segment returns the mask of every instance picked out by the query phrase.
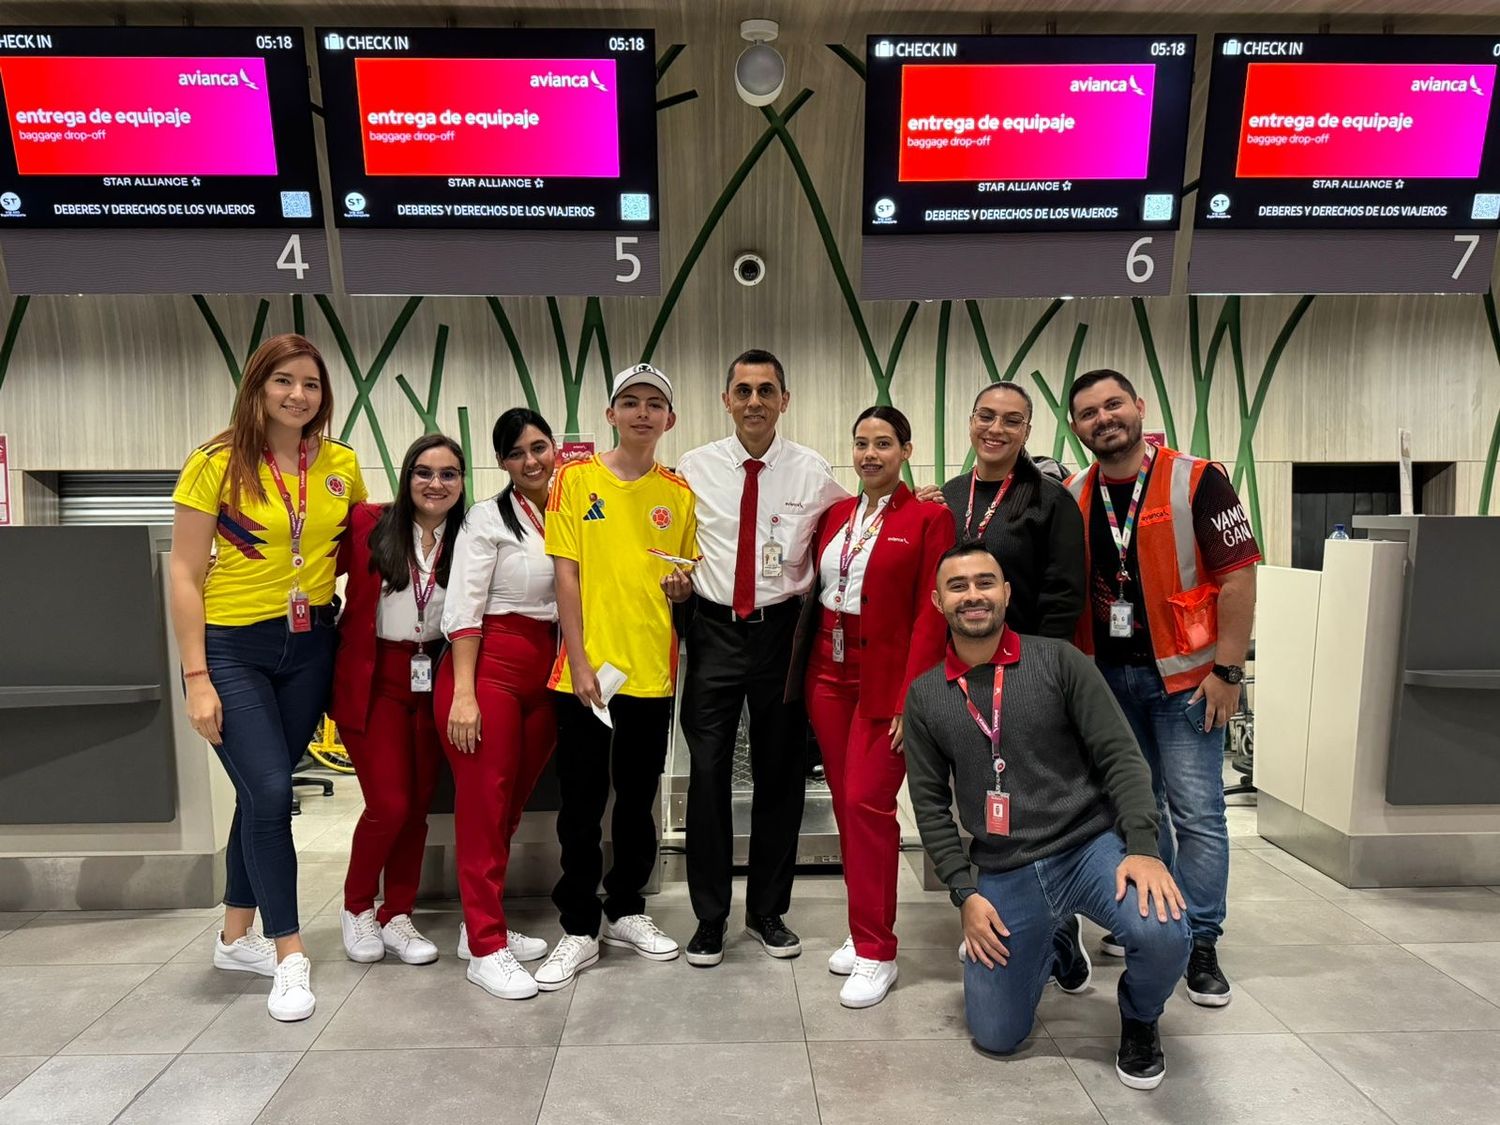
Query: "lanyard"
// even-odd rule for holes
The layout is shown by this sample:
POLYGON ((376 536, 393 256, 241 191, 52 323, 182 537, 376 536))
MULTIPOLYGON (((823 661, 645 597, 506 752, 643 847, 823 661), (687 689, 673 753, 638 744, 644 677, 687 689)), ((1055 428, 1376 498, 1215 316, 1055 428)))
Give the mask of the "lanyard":
POLYGON ((1004 665, 995 664, 991 716, 988 725, 970 697, 966 675, 958 677, 957 681, 963 694, 968 712, 980 730, 990 741, 994 768, 996 789, 1001 790, 1001 777, 1005 769, 1005 763, 1000 753, 1001 721, 1001 709, 1003 693, 1004 665))
POLYGON ((983 515, 977 531, 971 534, 969 530, 973 518, 975 491, 977 478, 977 468, 972 473, 964 526, 964 538, 982 539, 988 526, 1007 493, 1013 480, 1013 472, 1006 477, 998 489, 994 499, 983 515))
POLYGON ((444 547, 443 541, 439 540, 436 544, 424 590, 421 581, 420 567, 410 566, 411 582, 417 613, 417 626, 419 634, 424 626, 426 608, 433 596, 438 570, 444 547))
POLYGON ((1153 452, 1148 444, 1135 482, 1123 530, 1120 525, 1103 474, 1099 473, 1099 487, 1108 524, 1119 553, 1119 568, 1117 579, 1120 585, 1120 596, 1124 598, 1124 585, 1129 579, 1126 563, 1129 547, 1135 527, 1145 482, 1153 461, 1153 452))
POLYGON ((291 559, 293 567, 300 569, 304 563, 301 547, 302 534, 305 527, 307 514, 307 481, 308 473, 307 444, 305 440, 299 443, 298 466, 298 505, 294 508, 289 491, 274 457, 268 447, 263 453, 289 517, 291 534, 291 559))
POLYGON ((529 501, 518 492, 512 492, 522 510, 538 533, 545 537, 544 523, 529 501))
POLYGON ((879 532, 882 526, 885 512, 882 508, 851 550, 854 528, 859 520, 860 503, 856 503, 855 508, 846 527, 839 558, 839 580, 837 602, 841 606, 849 581, 849 575, 854 559, 879 532))

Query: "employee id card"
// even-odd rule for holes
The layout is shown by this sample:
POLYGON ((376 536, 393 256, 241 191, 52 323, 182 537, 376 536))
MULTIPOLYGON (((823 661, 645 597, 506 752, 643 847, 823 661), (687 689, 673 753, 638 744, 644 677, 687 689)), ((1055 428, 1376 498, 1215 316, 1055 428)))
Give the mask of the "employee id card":
POLYGON ((772 578, 780 577, 783 572, 783 550, 781 544, 774 539, 770 539, 761 550, 761 577, 772 578))
POLYGON ((1010 795, 997 789, 987 792, 985 800, 986 816, 986 830, 990 836, 1008 837, 1010 833, 1010 795))
POLYGON ((431 656, 420 651, 412 655, 410 663, 410 690, 415 693, 430 693, 433 689, 433 668, 431 656))
POLYGON ((312 627, 311 606, 309 596, 298 587, 294 586, 289 593, 287 615, 289 628, 292 633, 309 633, 312 627))
POLYGON ((1109 637, 1119 639, 1129 639, 1134 633, 1133 611, 1133 604, 1120 598, 1110 602, 1109 631, 1109 637))

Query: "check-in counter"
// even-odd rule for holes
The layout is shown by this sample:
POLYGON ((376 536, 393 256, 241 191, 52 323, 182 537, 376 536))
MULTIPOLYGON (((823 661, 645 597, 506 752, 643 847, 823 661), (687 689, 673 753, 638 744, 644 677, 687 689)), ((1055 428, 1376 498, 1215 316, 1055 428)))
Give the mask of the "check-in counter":
POLYGON ((1500 602, 1494 595, 1495 560, 1500 557, 1500 520, 1481 517, 1355 517, 1371 539, 1328 542, 1322 572, 1261 567, 1256 626, 1257 664, 1255 772, 1261 835, 1348 886, 1491 885, 1500 882, 1500 602))
POLYGON ((224 883, 223 850, 234 802, 232 789, 207 744, 194 734, 183 713, 175 642, 165 625, 167 528, 111 527, 20 527, 0 530, 0 616, 7 638, 0 646, 0 910, 162 908, 212 905, 220 899, 224 883))

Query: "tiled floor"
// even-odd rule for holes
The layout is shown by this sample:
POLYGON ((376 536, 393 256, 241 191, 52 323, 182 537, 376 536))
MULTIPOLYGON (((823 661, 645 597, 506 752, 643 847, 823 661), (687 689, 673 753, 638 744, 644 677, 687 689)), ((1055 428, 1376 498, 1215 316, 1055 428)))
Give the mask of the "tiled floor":
MULTIPOLYGON (((0 1123, 88 1123, 379 1122, 711 1123, 718 1122, 939 1125, 955 1121, 1256 1123, 1474 1123, 1500 1120, 1500 889, 1351 892, 1254 836, 1254 810, 1232 809, 1231 913, 1220 957, 1237 990, 1229 1009, 1199 1010, 1179 990, 1163 1019, 1169 1077, 1154 1094, 1127 1091, 1114 1076, 1116 962, 1102 961, 1086 995, 1047 994, 1030 1047, 1008 1061, 982 1056, 970 1046, 963 1025, 955 911, 906 874, 900 890, 901 980, 883 1005, 858 1013, 841 1008, 824 960, 847 930, 837 878, 801 879, 789 920, 805 939, 801 959, 777 963, 738 938, 717 970, 651 963, 613 948, 571 988, 523 1003, 496 1001, 469 984, 451 951, 460 919, 451 904, 418 919, 446 953, 436 966, 354 965, 343 958, 336 913, 358 790, 345 781, 334 799, 307 798, 295 828, 302 860, 300 892, 319 1008, 308 1022, 280 1026, 265 1014, 266 981, 209 967, 217 912, 0 914, 0 1123)), ((672 885, 649 907, 664 927, 685 941, 693 926, 684 886, 672 885)), ((512 924, 553 941, 560 931, 545 900, 517 900, 512 924)))

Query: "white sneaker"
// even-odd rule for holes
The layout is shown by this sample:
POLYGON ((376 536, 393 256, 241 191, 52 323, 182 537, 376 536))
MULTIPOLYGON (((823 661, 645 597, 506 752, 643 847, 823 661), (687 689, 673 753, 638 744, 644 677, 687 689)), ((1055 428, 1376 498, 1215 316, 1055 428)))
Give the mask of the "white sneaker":
POLYGON ((272 988, 268 997, 267 1008, 272 1018, 284 1022, 293 1022, 306 1019, 312 1015, 315 1009, 315 998, 310 987, 310 962, 302 953, 294 953, 285 958, 276 966, 272 988))
POLYGON ((385 946, 382 940, 381 931, 373 908, 356 915, 341 908, 340 917, 343 942, 347 957, 351 960, 360 963, 371 963, 381 961, 385 955, 385 946))
POLYGON ((619 947, 633 948, 640 956, 656 961, 668 961, 678 958, 680 951, 678 942, 660 931, 649 915, 636 914, 623 917, 612 923, 606 917, 602 924, 601 940, 606 944, 619 947))
POLYGON ((267 977, 274 977, 276 968, 276 947, 274 941, 259 934, 252 929, 232 943, 225 945, 222 931, 218 931, 213 956, 213 963, 216 968, 224 970, 250 972, 267 977))
POLYGON ((520 964, 507 947, 481 958, 470 959, 467 970, 467 979, 492 995, 504 999, 519 1000, 534 997, 539 991, 538 983, 520 964))
POLYGON ((828 969, 831 974, 843 976, 848 976, 854 971, 856 956, 853 940, 851 936, 846 938, 844 943, 828 958, 828 969))
POLYGON ((897 965, 895 961, 880 961, 856 956, 851 974, 841 989, 839 999, 843 1006, 856 1009, 871 1007, 881 1002, 897 979, 897 965))
POLYGON ((436 945, 419 932, 415 927, 409 915, 403 914, 394 917, 380 929, 384 950, 396 954, 402 962, 411 965, 423 965, 435 962, 439 955, 436 945))
POLYGON ((599 957, 599 944, 596 939, 577 935, 565 935, 556 945, 544 963, 537 971, 534 978, 539 989, 543 991, 554 991, 565 987, 582 970, 596 963, 599 957))
MULTIPOLYGON (((531 937, 517 931, 507 930, 507 947, 519 962, 528 962, 540 959, 546 955, 549 947, 545 940, 531 937)), ((471 957, 467 936, 466 923, 461 922, 457 946, 457 958, 468 961, 471 957)))

